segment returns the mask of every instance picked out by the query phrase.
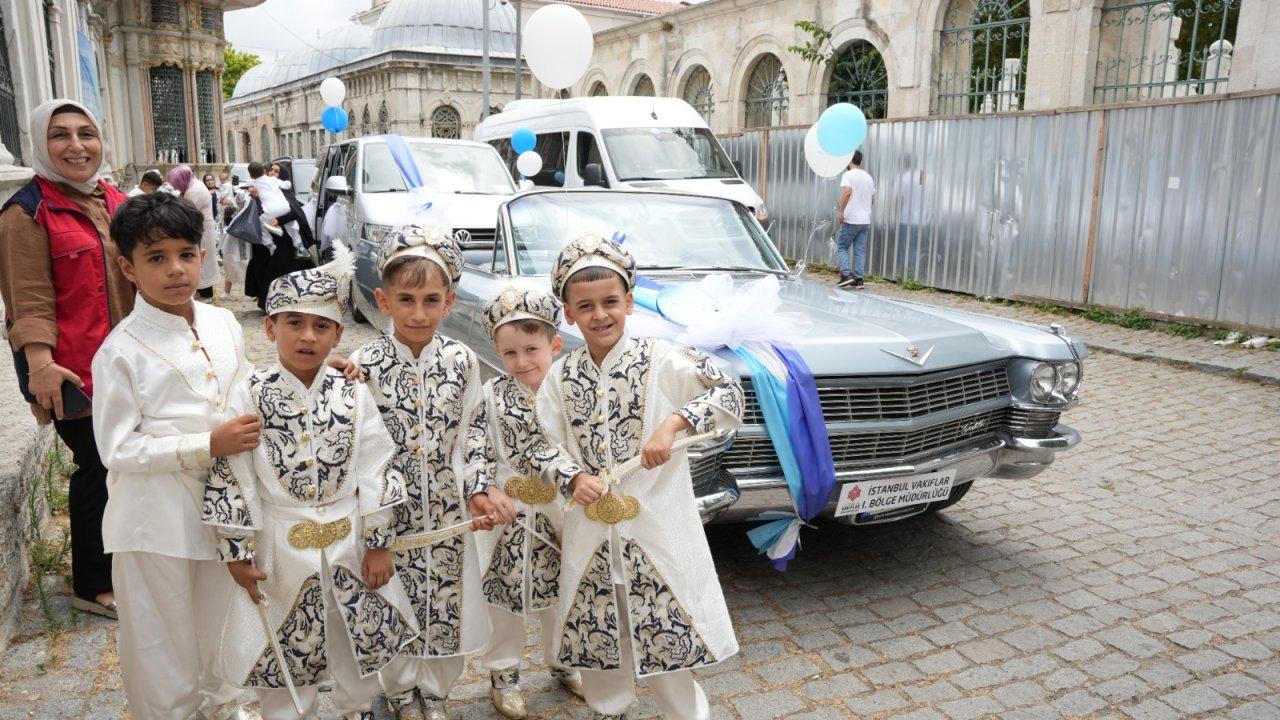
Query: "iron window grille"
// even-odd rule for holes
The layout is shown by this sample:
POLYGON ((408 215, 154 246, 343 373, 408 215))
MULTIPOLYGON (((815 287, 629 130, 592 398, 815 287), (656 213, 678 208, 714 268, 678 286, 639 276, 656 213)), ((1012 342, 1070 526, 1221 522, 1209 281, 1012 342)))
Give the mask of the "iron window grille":
POLYGON ((1107 103, 1214 94, 1227 91, 1241 0, 1109 0, 1100 13, 1098 37, 1098 58, 1095 70, 1094 102, 1107 103))
POLYGON ((271 158, 271 138, 269 129, 264 125, 261 129, 262 162, 268 162, 271 158))
POLYGON ((367 104, 363 109, 362 114, 362 119, 360 131, 362 135, 369 134, 372 128, 371 118, 367 104))
POLYGON ((180 163, 189 162, 188 131, 184 78, 181 68, 171 65, 152 67, 149 72, 155 153, 157 162, 180 163))
POLYGON ((882 55, 871 43, 860 40, 849 44, 833 58, 830 78, 827 89, 827 105, 845 102, 857 105, 868 119, 883 119, 887 114, 888 83, 886 66, 882 55))
POLYGON ((216 9, 205 7, 201 9, 201 28, 208 31, 215 31, 219 28, 220 22, 220 14, 216 9))
POLYGON ((378 112, 378 133, 385 134, 389 132, 389 113, 385 102, 381 102, 378 112))
POLYGON ((216 110, 215 89, 217 85, 215 73, 211 71, 201 71, 196 74, 196 83, 199 143, 200 144, 201 162, 210 163, 216 162, 216 110))
POLYGON ((682 93, 682 99, 695 109, 709 123, 715 108, 715 103, 713 89, 709 72, 704 66, 698 65, 688 74, 682 93))
POLYGON ((179 4, 173 0, 151 0, 150 5, 150 15, 152 23, 157 24, 169 24, 176 25, 180 24, 180 13, 179 4))
POLYGON ((449 106, 440 106, 433 111, 431 117, 431 134, 433 138, 460 139, 460 116, 457 110, 449 106))
POLYGON ((638 97, 654 97, 656 94, 655 86, 651 78, 647 75, 642 74, 636 78, 633 84, 631 95, 638 97))
POLYGON ((0 11, 0 140, 13 156, 16 162, 22 162, 21 136, 19 129, 16 96, 7 43, 7 29, 5 25, 4 14, 0 11))
POLYGON ((789 103, 789 87, 785 72, 780 60, 772 54, 767 54, 758 60, 749 75, 745 103, 745 127, 752 128, 785 125, 789 103))
POLYGON ((936 114, 956 115, 1016 111, 1022 108, 1024 102, 1028 44, 1030 33, 1029 0, 952 0, 944 18, 944 27, 940 34, 940 55, 936 114))

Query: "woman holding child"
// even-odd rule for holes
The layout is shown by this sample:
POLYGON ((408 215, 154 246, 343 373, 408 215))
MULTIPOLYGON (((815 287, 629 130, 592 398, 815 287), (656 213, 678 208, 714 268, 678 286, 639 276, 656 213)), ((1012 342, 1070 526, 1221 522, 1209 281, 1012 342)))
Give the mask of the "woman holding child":
POLYGON ((106 472, 97 449, 88 407, 70 414, 63 405, 63 384, 70 383, 92 397, 91 360, 111 329, 133 309, 135 291, 118 266, 118 251, 108 232, 110 218, 127 198, 100 177, 104 146, 99 123, 85 106, 71 100, 55 99, 37 106, 29 115, 35 177, 4 204, 0 214, 0 291, 5 305, 5 323, 22 391, 40 424, 54 423, 56 432, 70 450, 77 469, 70 478, 73 603, 79 609, 115 617, 110 555, 103 552, 101 525, 107 499, 106 472))

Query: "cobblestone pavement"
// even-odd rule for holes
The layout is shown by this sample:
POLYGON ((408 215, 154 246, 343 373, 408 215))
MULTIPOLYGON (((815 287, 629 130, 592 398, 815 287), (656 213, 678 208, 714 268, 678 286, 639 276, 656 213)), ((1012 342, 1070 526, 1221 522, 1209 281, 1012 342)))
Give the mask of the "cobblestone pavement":
MULTIPOLYGON (((982 480, 962 502, 939 515, 856 531, 828 523, 804 534, 804 548, 788 573, 776 573, 748 546, 740 526, 711 528, 709 535, 742 647, 740 655, 700 674, 717 718, 941 718, 1176 717, 1279 718, 1280 698, 1280 388, 1108 354, 1096 354, 1088 361, 1083 401, 1066 419, 1084 433, 1086 442, 1033 481, 982 480)), ((110 623, 83 617, 55 641, 49 640, 33 605, 0 668, 0 718, 119 718, 123 704, 110 623)), ((531 705, 539 718, 586 718, 586 708, 554 688, 530 636, 531 669, 524 674, 531 705)), ((452 696, 454 718, 491 718, 485 681, 471 669, 452 696)), ((255 361, 269 359, 256 313, 242 310, 255 361)), ((643 692, 632 718, 655 716, 653 703, 643 692)), ((361 327, 343 344, 353 346, 370 331, 361 327)), ((1007 315, 1008 307, 982 305, 985 311, 1007 315)))

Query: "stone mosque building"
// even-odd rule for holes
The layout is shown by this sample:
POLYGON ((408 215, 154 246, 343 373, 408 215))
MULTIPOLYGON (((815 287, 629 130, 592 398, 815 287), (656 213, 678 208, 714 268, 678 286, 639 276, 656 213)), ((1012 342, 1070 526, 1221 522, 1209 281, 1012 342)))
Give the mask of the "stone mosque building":
MULTIPOLYGON (((592 65, 569 95, 667 95, 685 98, 718 133, 812 123, 831 102, 854 101, 873 119, 1016 112, 1280 88, 1280 1, 1255 0, 706 0, 698 3, 651 0, 567 0, 587 15, 597 42, 592 65), (789 48, 815 40, 794 25, 808 19, 831 35, 814 46, 818 56, 808 60, 789 48)), ((275 154, 312 155, 331 138, 320 127, 319 81, 334 74, 349 87, 345 105, 352 124, 341 137, 381 132, 467 138, 482 117, 482 3, 444 0, 374 0, 373 7, 303 50, 247 72, 224 107, 228 158, 239 161, 275 154)), ((492 80, 489 107, 495 111, 515 97, 514 0, 489 0, 492 80)), ((549 97, 526 70, 521 80, 525 95, 549 97)), ((523 0, 522 20, 549 0, 523 0)))

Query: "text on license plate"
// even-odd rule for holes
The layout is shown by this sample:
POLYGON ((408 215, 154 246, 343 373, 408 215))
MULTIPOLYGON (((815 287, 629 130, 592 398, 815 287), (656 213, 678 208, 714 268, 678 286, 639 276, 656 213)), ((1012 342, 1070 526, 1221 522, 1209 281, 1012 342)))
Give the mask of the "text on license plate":
POLYGON ((947 499, 950 494, 955 475, 953 468, 932 473, 902 477, 868 480, 843 484, 835 512, 836 517, 866 512, 876 513, 905 506, 929 502, 936 502, 947 499))

